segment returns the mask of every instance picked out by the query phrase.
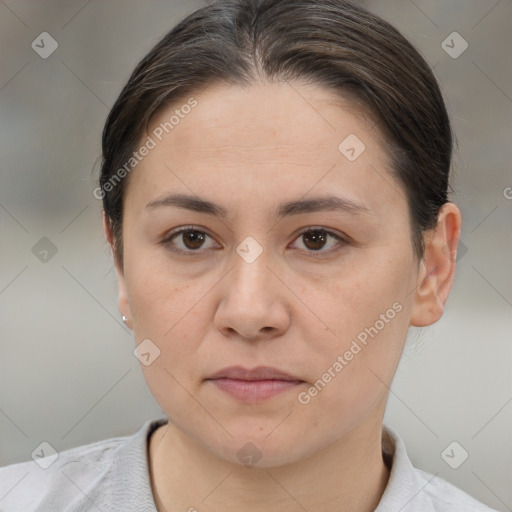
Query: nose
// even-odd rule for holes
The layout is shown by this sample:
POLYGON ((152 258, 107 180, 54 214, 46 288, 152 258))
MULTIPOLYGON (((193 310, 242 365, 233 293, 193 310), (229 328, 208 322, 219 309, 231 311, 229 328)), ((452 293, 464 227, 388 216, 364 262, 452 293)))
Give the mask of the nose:
POLYGON ((288 329, 290 322, 290 309, 287 302, 290 298, 290 293, 282 282, 283 278, 278 279, 279 271, 278 266, 269 262, 264 251, 256 260, 249 263, 235 253, 233 268, 222 282, 221 296, 214 320, 215 327, 226 337, 242 339, 253 342, 265 339, 270 339, 280 336, 288 329))

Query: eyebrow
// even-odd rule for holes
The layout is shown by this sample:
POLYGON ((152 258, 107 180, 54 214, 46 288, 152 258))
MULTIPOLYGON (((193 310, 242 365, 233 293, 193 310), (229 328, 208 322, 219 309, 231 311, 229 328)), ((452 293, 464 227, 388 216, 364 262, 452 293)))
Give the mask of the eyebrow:
MULTIPOLYGON (((371 210, 362 204, 349 199, 331 195, 330 195, 292 201, 280 204, 274 213, 277 218, 294 215, 323 211, 340 211, 354 215, 361 214, 375 215, 375 212, 371 210)), ((222 218, 227 218, 229 213, 227 209, 220 205, 208 200, 195 196, 183 194, 172 194, 161 198, 156 199, 147 204, 146 207, 151 209, 159 207, 177 207, 222 218)))

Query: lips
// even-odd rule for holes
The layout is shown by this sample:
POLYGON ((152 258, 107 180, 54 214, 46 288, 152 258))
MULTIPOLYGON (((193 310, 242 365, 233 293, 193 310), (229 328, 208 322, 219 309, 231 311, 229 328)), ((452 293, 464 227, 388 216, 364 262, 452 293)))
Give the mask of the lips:
POLYGON ((217 372, 206 380, 211 380, 223 378, 250 381, 271 380, 294 381, 303 381, 298 377, 294 376, 278 369, 266 366, 262 366, 251 369, 246 369, 240 366, 231 366, 223 369, 217 372))
POLYGON ((256 404, 273 397, 294 389, 305 383, 302 379, 281 370, 272 367, 262 366, 252 369, 248 369, 238 366, 234 366, 220 370, 205 380, 211 382, 215 387, 223 392, 228 394, 240 401, 252 404, 256 404))

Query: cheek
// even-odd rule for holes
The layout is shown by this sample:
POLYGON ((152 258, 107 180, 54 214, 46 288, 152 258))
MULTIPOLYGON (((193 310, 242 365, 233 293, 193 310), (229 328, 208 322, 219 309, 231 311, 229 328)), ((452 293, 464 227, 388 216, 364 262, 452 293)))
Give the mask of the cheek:
MULTIPOLYGON (((410 279, 404 276, 404 270, 411 261, 382 257, 373 263, 367 262, 351 272, 330 281, 330 285, 309 289, 308 302, 323 322, 312 322, 306 339, 310 340, 308 359, 312 369, 314 385, 304 398, 304 402, 329 404, 341 413, 349 410, 357 415, 357 409, 361 413, 387 391, 401 356, 409 325, 412 295, 410 279)), ((306 333, 308 328, 305 322, 301 328, 306 333)))
POLYGON ((126 277, 135 333, 147 337, 153 336, 158 340, 170 338, 186 317, 194 312, 195 307, 201 299, 199 287, 194 285, 193 281, 184 278, 170 268, 169 263, 163 264, 155 261, 145 264, 142 259, 127 270, 126 277))
POLYGON ((363 348, 365 341, 380 340, 373 344, 375 350, 384 345, 388 351, 391 345, 400 345, 409 323, 409 311, 412 298, 411 290, 414 285, 404 270, 410 267, 410 259, 395 254, 388 258, 384 254, 368 256, 346 266, 336 274, 313 285, 301 287, 301 297, 318 319, 317 322, 311 314, 308 322, 305 318, 303 327, 311 325, 310 338, 313 350, 319 355, 328 355, 332 358, 349 350, 353 340, 358 339, 363 348))
POLYGON ((134 334, 138 344, 148 338, 160 349, 160 355, 152 364, 144 369, 148 377, 153 378, 151 374, 162 373, 164 379, 170 378, 165 369, 175 375, 176 368, 189 366, 194 363, 192 356, 204 335, 200 330, 204 330, 205 320, 200 318, 204 304, 205 287, 170 272, 168 266, 144 264, 142 257, 138 263, 126 268, 126 276, 134 334))
POLYGON ((312 383, 297 399, 304 416, 319 424, 324 431, 341 435, 355 426, 373 410, 379 403, 384 404, 390 385, 401 355, 408 325, 406 312, 403 308, 393 319, 383 326, 379 321, 373 323, 353 336, 348 335, 345 341, 340 341, 337 350, 327 347, 321 361, 315 364, 317 371, 312 383))
POLYGON ((134 333, 137 343, 149 338, 159 349, 159 356, 148 366, 141 365, 149 389, 160 407, 178 424, 186 424, 199 415, 204 414, 189 394, 195 395, 197 382, 190 377, 201 375, 200 363, 204 358, 201 352, 201 342, 204 338, 208 324, 205 311, 206 301, 201 300, 207 289, 197 283, 181 280, 179 276, 164 275, 155 270, 141 274, 142 278, 132 280, 130 291, 131 304, 134 321, 134 333))

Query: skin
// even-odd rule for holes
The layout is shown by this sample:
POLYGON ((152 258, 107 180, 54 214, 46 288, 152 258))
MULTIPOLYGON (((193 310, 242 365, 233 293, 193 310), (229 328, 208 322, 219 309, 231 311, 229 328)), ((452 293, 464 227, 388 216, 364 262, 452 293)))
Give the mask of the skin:
MULTIPOLYGON (((383 416, 391 382, 400 359, 409 326, 428 326, 440 318, 454 278, 456 250, 460 232, 460 212, 452 202, 441 207, 436 228, 425 234, 426 253, 420 262, 413 251, 406 194, 389 172, 389 163, 380 133, 353 103, 341 100, 317 85, 261 83, 245 88, 218 84, 194 96, 199 103, 132 171, 125 194, 123 224, 124 262, 115 261, 119 284, 119 308, 133 330, 137 345, 148 338, 160 349, 160 356, 142 369, 149 388, 170 422, 153 433, 149 447, 151 482, 157 508, 161 511, 187 510, 210 511, 371 511, 377 506, 390 474, 382 459, 381 434, 383 416), (256 404, 242 403, 204 379, 231 364, 251 368, 267 364, 303 379, 298 387, 256 404), (299 402, 297 393, 306 391, 350 348, 352 341, 397 302, 402 308, 307 405, 299 402), (369 212, 319 211, 276 218, 273 211, 283 202, 327 195, 347 198, 368 208, 369 212), (192 194, 222 205, 229 214, 223 219, 173 206, 147 207, 148 203, 172 193, 192 194), (356 134, 367 148, 355 161, 349 161, 337 148, 349 134, 356 134), (248 264, 235 250, 247 236, 253 237, 264 250, 254 262, 248 264), (203 246, 180 234, 166 245, 159 242, 171 231, 188 225, 207 234, 203 246), (344 244, 329 236, 323 245, 299 233, 303 228, 319 227, 348 239, 344 244), (250 441, 262 456, 254 467, 245 466, 236 454, 250 441), (199 254, 188 256, 171 251, 173 246, 199 254)), ((153 119, 151 129, 168 119, 176 104, 153 119)), ((112 246, 112 235, 105 221, 106 236, 112 246)))

